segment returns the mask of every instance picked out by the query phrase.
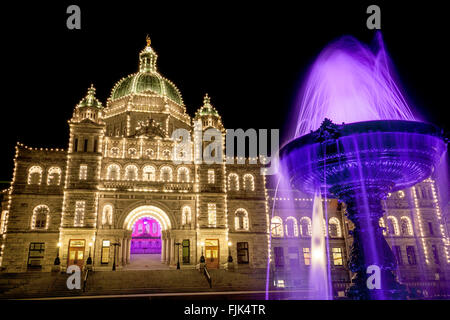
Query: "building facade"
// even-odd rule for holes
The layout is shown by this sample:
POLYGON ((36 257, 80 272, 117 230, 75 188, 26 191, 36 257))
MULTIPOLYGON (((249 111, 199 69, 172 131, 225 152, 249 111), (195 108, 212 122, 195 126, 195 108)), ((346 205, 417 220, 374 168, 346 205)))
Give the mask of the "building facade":
MULTIPOLYGON (((250 164, 247 158, 241 164, 225 161, 209 164, 201 159, 208 144, 204 138, 211 127, 221 134, 218 152, 224 154, 225 130, 219 114, 207 95, 193 118, 187 112, 180 93, 174 84, 159 74, 156 64, 157 56, 149 42, 139 55, 139 71, 117 81, 105 106, 96 98, 93 85, 89 88, 86 96, 75 106, 72 118, 68 121, 70 133, 67 149, 30 148, 20 143, 16 145, 13 178, 10 188, 3 191, 0 227, 1 270, 5 272, 51 271, 58 256, 61 269, 74 264, 84 267, 90 256, 95 270, 110 270, 114 262, 119 268, 128 266, 132 254, 159 254, 161 263, 174 267, 179 260, 183 268, 196 268, 203 255, 209 268, 227 268, 229 254, 233 257, 235 269, 269 269, 276 286, 301 286, 307 283, 312 255, 311 246, 313 199, 294 190, 274 191, 261 173, 261 165, 250 164), (185 149, 177 149, 173 134, 178 128, 187 131, 191 140, 185 149)), ((408 283, 449 279, 450 246, 444 214, 439 206, 436 183, 430 178, 411 188, 391 194, 383 203, 386 212, 380 223, 397 259, 399 279, 408 283)), ((345 205, 333 199, 323 201, 327 214, 322 231, 327 239, 332 278, 338 291, 347 286, 352 276, 346 265, 352 242, 349 232, 353 227, 345 215, 345 205)))
MULTIPOLYGON (((213 127, 222 135, 225 131, 220 116, 206 95, 203 103, 193 118, 188 115, 180 93, 174 84, 159 74, 156 65, 157 56, 149 42, 139 55, 139 71, 120 80, 114 87, 105 108, 95 96, 93 85, 75 108, 69 123, 70 136, 67 150, 31 148, 18 143, 16 147, 15 164, 12 185, 5 193, 2 212, 1 266, 5 272, 23 272, 29 270, 50 271, 58 254, 63 269, 72 264, 83 266, 89 256, 96 270, 110 270, 115 256, 118 267, 129 264, 136 230, 145 219, 157 222, 159 241, 144 241, 158 246, 155 252, 159 252, 162 263, 174 265, 180 260, 184 267, 195 267, 203 254, 210 268, 226 268, 229 253, 238 258, 244 268, 262 268, 266 265, 268 249, 268 217, 264 177, 260 173, 260 165, 217 163, 208 164, 200 160, 204 146, 203 137, 213 127), (186 150, 178 150, 171 133, 178 129, 184 129, 192 139, 186 150)), ((144 242, 136 241, 136 247, 144 242)), ((223 140, 219 146, 224 147, 223 140)))

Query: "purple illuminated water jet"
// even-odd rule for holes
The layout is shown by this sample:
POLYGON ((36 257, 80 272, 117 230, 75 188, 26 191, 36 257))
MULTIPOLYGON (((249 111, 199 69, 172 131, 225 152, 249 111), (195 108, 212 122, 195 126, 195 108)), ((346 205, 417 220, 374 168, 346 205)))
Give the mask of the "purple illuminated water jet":
MULTIPOLYGON (((347 293, 352 299, 404 299, 406 295, 405 287, 398 282, 395 276, 396 264, 395 258, 382 233, 378 220, 383 216, 382 200, 386 198, 387 193, 407 188, 429 177, 439 163, 441 156, 446 149, 446 142, 442 130, 432 125, 416 121, 393 79, 389 61, 380 34, 376 33, 376 49, 371 49, 351 37, 343 37, 324 49, 313 66, 305 84, 300 101, 299 118, 296 127, 296 138, 280 150, 280 170, 294 187, 312 196, 319 190, 324 197, 338 198, 346 204, 347 216, 353 223, 352 237, 354 241, 351 249, 349 267, 355 276, 347 293), (377 266, 380 271, 380 287, 372 288, 367 284, 368 277, 367 272, 369 266, 377 266)), ((312 281, 319 281, 315 287, 323 288, 332 279, 324 279, 325 259, 311 270, 312 281)), ((327 299, 326 293, 318 298, 327 299)))
POLYGON ((299 113, 295 136, 297 137, 318 129, 324 118, 331 119, 334 123, 366 121, 373 120, 415 120, 402 94, 394 81, 389 59, 382 40, 381 33, 377 33, 373 49, 350 36, 345 36, 327 46, 316 59, 310 71, 299 100, 299 113))

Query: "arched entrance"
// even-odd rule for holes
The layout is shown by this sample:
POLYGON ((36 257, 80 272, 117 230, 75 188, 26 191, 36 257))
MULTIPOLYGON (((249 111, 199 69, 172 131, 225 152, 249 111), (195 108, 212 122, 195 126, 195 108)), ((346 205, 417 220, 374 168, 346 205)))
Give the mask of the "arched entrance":
POLYGON ((163 269, 167 267, 164 263, 166 259, 165 255, 167 250, 164 238, 166 238, 171 227, 171 221, 165 212, 159 208, 154 206, 146 205, 134 209, 129 213, 124 222, 124 229, 131 231, 131 241, 128 249, 130 258, 127 269, 163 269))

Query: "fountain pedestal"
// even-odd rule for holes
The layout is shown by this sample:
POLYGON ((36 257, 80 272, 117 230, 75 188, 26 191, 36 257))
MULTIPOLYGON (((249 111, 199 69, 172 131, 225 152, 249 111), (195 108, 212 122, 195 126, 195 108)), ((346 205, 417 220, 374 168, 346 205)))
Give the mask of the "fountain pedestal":
POLYGON ((433 125, 414 121, 394 120, 379 120, 337 125, 326 118, 319 129, 292 141, 280 150, 280 166, 284 177, 289 179, 292 186, 308 194, 314 195, 318 190, 329 198, 336 198, 346 203, 348 218, 354 223, 353 243, 349 265, 350 270, 355 273, 353 284, 348 291, 348 296, 354 299, 402 299, 406 297, 406 288, 397 281, 394 273, 396 268, 395 258, 383 235, 379 220, 383 214, 381 202, 388 192, 392 192, 410 187, 430 176, 446 148, 446 141, 441 130, 433 125), (371 274, 366 273, 371 265, 379 269, 380 288, 373 288, 368 281, 372 281, 371 274))
POLYGON ((351 247, 350 258, 348 265, 350 270, 355 274, 350 287, 346 293, 349 298, 360 300, 401 299, 406 299, 407 295, 406 287, 398 282, 396 278, 395 272, 397 265, 395 257, 392 251, 384 237, 383 230, 379 225, 379 220, 383 215, 383 210, 381 204, 381 200, 377 197, 369 197, 365 199, 359 199, 352 197, 342 197, 347 205, 347 217, 353 223, 354 229, 350 231, 353 238, 353 243, 351 247), (375 272, 370 270, 371 265, 377 267, 375 272))

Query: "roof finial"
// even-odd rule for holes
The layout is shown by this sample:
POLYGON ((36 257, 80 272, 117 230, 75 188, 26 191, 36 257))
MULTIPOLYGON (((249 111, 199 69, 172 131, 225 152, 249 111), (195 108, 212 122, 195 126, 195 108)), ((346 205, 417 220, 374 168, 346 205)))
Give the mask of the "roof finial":
POLYGON ((206 93, 204 97, 203 105, 205 106, 210 105, 210 96, 209 98, 208 93, 206 93))
POLYGON ((148 34, 146 36, 146 41, 147 45, 145 46, 150 47, 151 43, 151 40, 148 34))

